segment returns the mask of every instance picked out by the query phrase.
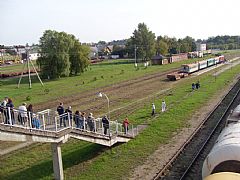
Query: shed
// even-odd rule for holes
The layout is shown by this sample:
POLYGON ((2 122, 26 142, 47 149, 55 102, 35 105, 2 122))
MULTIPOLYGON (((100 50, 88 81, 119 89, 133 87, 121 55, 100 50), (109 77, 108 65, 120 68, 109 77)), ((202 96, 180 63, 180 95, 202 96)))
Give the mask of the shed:
POLYGON ((159 65, 168 64, 168 59, 162 55, 155 55, 157 56, 153 56, 151 60, 153 66, 154 65, 159 65))

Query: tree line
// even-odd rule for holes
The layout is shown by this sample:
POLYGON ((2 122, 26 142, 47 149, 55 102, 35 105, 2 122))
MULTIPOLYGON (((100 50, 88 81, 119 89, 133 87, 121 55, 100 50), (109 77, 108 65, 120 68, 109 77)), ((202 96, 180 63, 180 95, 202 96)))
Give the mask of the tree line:
MULTIPOLYGON (((118 41, 114 41, 113 51, 112 54, 122 57, 127 54, 131 59, 136 57, 144 61, 150 60, 155 55, 164 55, 164 56, 173 54, 191 52, 196 50, 196 43, 206 43, 208 49, 219 49, 224 50, 240 48, 240 36, 221 36, 211 37, 206 40, 197 39, 197 41, 189 35, 182 39, 173 37, 163 36, 157 36, 151 31, 149 29, 145 23, 139 23, 137 29, 134 30, 133 35, 129 39, 118 41), (125 40, 125 46, 120 45, 125 40)), ((41 38, 39 43, 40 51, 40 58, 36 61, 41 70, 41 77, 52 79, 66 76, 77 75, 83 73, 89 65, 89 56, 90 50, 89 46, 81 44, 79 41, 74 35, 63 32, 59 32, 52 30, 46 30, 41 38)), ((105 41, 101 41, 98 44, 108 45, 105 41)))
POLYGON ((144 60, 148 59, 149 60, 155 55, 168 55, 196 51, 196 43, 207 43, 207 49, 219 49, 223 50, 238 49, 240 48, 240 36, 221 36, 211 37, 205 40, 198 39, 196 42, 194 38, 187 36, 181 39, 181 38, 178 39, 174 37, 173 38, 166 36, 156 36, 153 32, 148 29, 147 25, 143 23, 139 23, 138 28, 134 30, 133 34, 130 38, 126 40, 126 47, 121 47, 117 45, 114 46, 112 54, 118 54, 121 58, 124 54, 128 54, 128 56, 134 58, 136 52, 136 56, 141 59, 144 60))

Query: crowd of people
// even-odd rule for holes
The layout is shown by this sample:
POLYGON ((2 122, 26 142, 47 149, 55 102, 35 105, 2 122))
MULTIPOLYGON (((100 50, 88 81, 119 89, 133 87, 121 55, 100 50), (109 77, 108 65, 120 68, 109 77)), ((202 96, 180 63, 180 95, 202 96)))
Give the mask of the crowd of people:
MULTIPOLYGON (((68 118, 70 117, 75 123, 77 129, 78 128, 84 130, 88 130, 94 132, 97 130, 96 127, 96 120, 93 115, 92 113, 89 113, 87 117, 85 112, 81 112, 78 110, 76 110, 74 114, 72 111, 72 110, 71 106, 68 106, 65 110, 62 102, 58 105, 57 110, 60 121, 60 127, 66 127, 68 118)), ((108 118, 107 115, 104 115, 101 120, 102 125, 103 129, 103 132, 106 136, 109 132, 110 124, 110 122, 108 118)), ((126 117, 123 122, 122 125, 124 129, 124 133, 127 134, 128 130, 129 122, 127 117, 126 117)))
POLYGON ((40 127, 40 122, 36 114, 33 113, 33 108, 32 104, 27 105, 26 103, 22 103, 18 108, 18 110, 17 119, 16 119, 14 111, 14 105, 12 99, 8 97, 5 97, 1 103, 0 106, 0 113, 4 114, 3 115, 4 120, 4 124, 8 124, 12 125, 16 124, 16 120, 22 125, 26 127, 28 126, 32 126, 32 128, 36 128, 39 129, 40 127), (30 121, 31 121, 31 123, 27 123, 30 121))
MULTIPOLYGON (((16 124, 17 119, 18 123, 19 124, 25 127, 30 127, 39 129, 41 125, 40 121, 37 114, 34 113, 32 104, 27 105, 25 102, 21 104, 18 108, 18 111, 14 110, 14 105, 12 99, 8 97, 5 97, 1 103, 0 106, 0 114, 1 112, 3 118, 4 124, 8 124, 12 125, 16 124)), ((76 128, 78 128, 84 130, 88 130, 94 132, 96 132, 96 120, 93 115, 92 113, 89 113, 87 117, 85 112, 81 112, 77 109, 73 114, 71 106, 69 106, 65 109, 62 102, 61 102, 56 109, 59 116, 60 123, 60 127, 66 127, 69 119, 74 121, 76 128)), ((105 115, 104 115, 101 120, 102 125, 103 129, 103 132, 106 136, 109 132, 110 124, 109 118, 105 115)), ((128 130, 129 122, 127 116, 123 121, 122 125, 125 133, 127 134, 128 130)))

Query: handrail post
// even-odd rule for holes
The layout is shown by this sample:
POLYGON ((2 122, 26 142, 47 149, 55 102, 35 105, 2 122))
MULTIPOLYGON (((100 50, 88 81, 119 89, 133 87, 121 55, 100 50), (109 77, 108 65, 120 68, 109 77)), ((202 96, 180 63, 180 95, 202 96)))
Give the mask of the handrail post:
POLYGON ((46 125, 45 122, 45 118, 44 114, 42 115, 43 121, 43 129, 45 130, 46 125))
POLYGON ((68 119, 69 127, 71 127, 70 122, 70 113, 69 112, 67 113, 68 119))
POLYGON ((57 117, 53 118, 55 119, 55 129, 57 132, 57 117))
POLYGON ((111 121, 109 119, 109 136, 111 136, 111 121))
POLYGON ((94 120, 94 131, 96 134, 96 120, 94 120))
POLYGON ((84 118, 83 125, 83 129, 85 132, 85 128, 86 118, 84 118))
POLYGON ((118 121, 116 119, 116 133, 118 136, 118 121))
POLYGON ((30 131, 32 127, 32 121, 31 123, 32 119, 31 116, 31 112, 28 112, 29 122, 30 131))
POLYGON ((12 127, 12 123, 11 112, 10 107, 7 107, 8 114, 9 118, 9 122, 12 127))

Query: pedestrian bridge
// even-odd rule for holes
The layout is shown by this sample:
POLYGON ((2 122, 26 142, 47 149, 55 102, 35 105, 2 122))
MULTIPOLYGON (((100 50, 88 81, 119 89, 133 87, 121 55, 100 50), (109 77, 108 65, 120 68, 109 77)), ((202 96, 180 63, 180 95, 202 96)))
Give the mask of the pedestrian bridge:
MULTIPOLYGON (((129 125, 127 133, 122 126, 122 124, 117 121, 109 121, 109 127, 106 134, 104 134, 104 127, 101 118, 96 118, 93 122, 94 129, 91 132, 88 126, 87 120, 84 120, 82 128, 76 128, 74 121, 73 115, 66 113, 60 116, 53 111, 49 109, 43 111, 37 112, 34 116, 30 112, 26 112, 26 121, 22 121, 19 116, 19 109, 2 108, 3 110, 0 114, 0 141, 37 142, 52 143, 53 161, 54 173, 55 179, 63 179, 63 173, 61 153, 61 144, 67 142, 70 138, 74 138, 80 140, 86 141, 99 144, 106 146, 111 146, 119 142, 122 143, 127 142, 135 137, 139 133, 138 130, 139 126, 129 125), (65 122, 63 127, 61 123, 60 125, 60 120, 65 122), (38 121, 38 125, 36 125, 36 118, 38 121)), ((140 127, 140 129, 144 129, 144 127, 140 127)))

